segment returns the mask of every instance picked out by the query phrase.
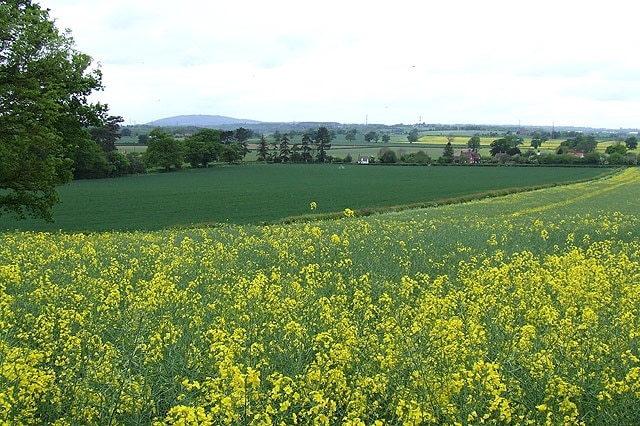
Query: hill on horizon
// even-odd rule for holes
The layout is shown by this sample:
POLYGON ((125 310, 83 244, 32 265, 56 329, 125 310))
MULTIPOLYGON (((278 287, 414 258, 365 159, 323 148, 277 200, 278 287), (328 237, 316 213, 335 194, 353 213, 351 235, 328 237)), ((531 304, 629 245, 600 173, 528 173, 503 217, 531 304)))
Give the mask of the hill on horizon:
POLYGON ((225 125, 257 124, 261 123, 260 121, 244 119, 239 119, 225 116, 215 115, 182 115, 164 118, 163 118, 149 122, 147 125, 160 127, 179 126, 190 126, 207 127, 225 125))

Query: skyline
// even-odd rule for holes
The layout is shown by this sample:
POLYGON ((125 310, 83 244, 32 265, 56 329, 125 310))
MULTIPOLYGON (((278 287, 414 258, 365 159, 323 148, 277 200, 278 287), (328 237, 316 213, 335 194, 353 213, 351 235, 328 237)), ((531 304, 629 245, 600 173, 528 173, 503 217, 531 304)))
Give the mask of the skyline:
POLYGON ((277 0, 269 2, 246 0, 217 4, 196 0, 187 9, 167 0, 153 1, 41 0, 60 30, 69 29, 78 49, 100 63, 105 90, 92 95, 92 100, 109 104, 110 114, 123 116, 126 124, 142 124, 165 117, 194 114, 217 115, 268 122, 321 122, 397 124, 425 123, 566 126, 616 129, 640 127, 640 59, 636 55, 640 42, 632 5, 618 0, 596 5, 569 1, 559 4, 546 0, 526 5, 500 0, 477 2, 463 0, 434 5, 399 0, 390 7, 386 3, 327 0, 316 8, 293 1, 277 0))

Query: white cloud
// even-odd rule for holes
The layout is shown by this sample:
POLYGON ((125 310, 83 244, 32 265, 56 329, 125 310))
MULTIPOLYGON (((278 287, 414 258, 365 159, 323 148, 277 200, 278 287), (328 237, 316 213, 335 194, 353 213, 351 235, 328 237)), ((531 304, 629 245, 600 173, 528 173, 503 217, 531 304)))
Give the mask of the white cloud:
POLYGON ((93 56, 102 65, 106 90, 95 97, 110 105, 112 114, 123 115, 127 122, 145 122, 167 116, 196 113, 216 114, 269 121, 320 121, 363 122, 368 115, 370 122, 393 123, 418 121, 456 123, 513 123, 544 124, 555 123, 601 127, 638 127, 640 64, 633 5, 623 0, 596 3, 542 0, 525 4, 506 0, 429 2, 398 0, 394 2, 326 0, 321 2, 238 0, 229 3, 198 0, 182 4, 166 0, 154 1, 42 0, 62 28, 70 27, 79 49, 93 56))

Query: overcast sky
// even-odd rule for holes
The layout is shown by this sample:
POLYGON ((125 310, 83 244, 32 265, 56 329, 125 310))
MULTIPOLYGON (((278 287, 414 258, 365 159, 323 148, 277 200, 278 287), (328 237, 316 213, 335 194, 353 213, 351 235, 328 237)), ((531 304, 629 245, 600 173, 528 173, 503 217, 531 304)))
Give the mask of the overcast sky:
POLYGON ((42 0, 38 3, 50 10, 60 29, 70 28, 78 49, 90 55, 101 65, 105 90, 93 98, 109 105, 111 114, 124 116, 126 124, 141 124, 160 118, 188 114, 209 114, 264 121, 336 121, 344 123, 474 123, 638 128, 640 124, 640 18, 635 3, 627 0, 588 1, 542 0, 522 2, 493 0, 389 1, 324 0, 320 1, 256 0, 210 1, 126 0, 42 0))

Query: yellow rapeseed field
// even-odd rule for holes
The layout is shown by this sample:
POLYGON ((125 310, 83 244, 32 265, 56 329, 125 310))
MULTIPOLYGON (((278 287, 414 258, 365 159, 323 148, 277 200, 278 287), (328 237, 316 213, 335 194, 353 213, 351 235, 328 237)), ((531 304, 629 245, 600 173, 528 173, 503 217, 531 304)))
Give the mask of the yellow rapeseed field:
POLYGON ((0 234, 0 424, 304 425, 623 424, 640 424, 640 169, 629 169, 597 181, 454 205, 360 218, 347 208, 342 219, 281 226, 230 226, 149 232, 78 234, 15 232, 0 234))

